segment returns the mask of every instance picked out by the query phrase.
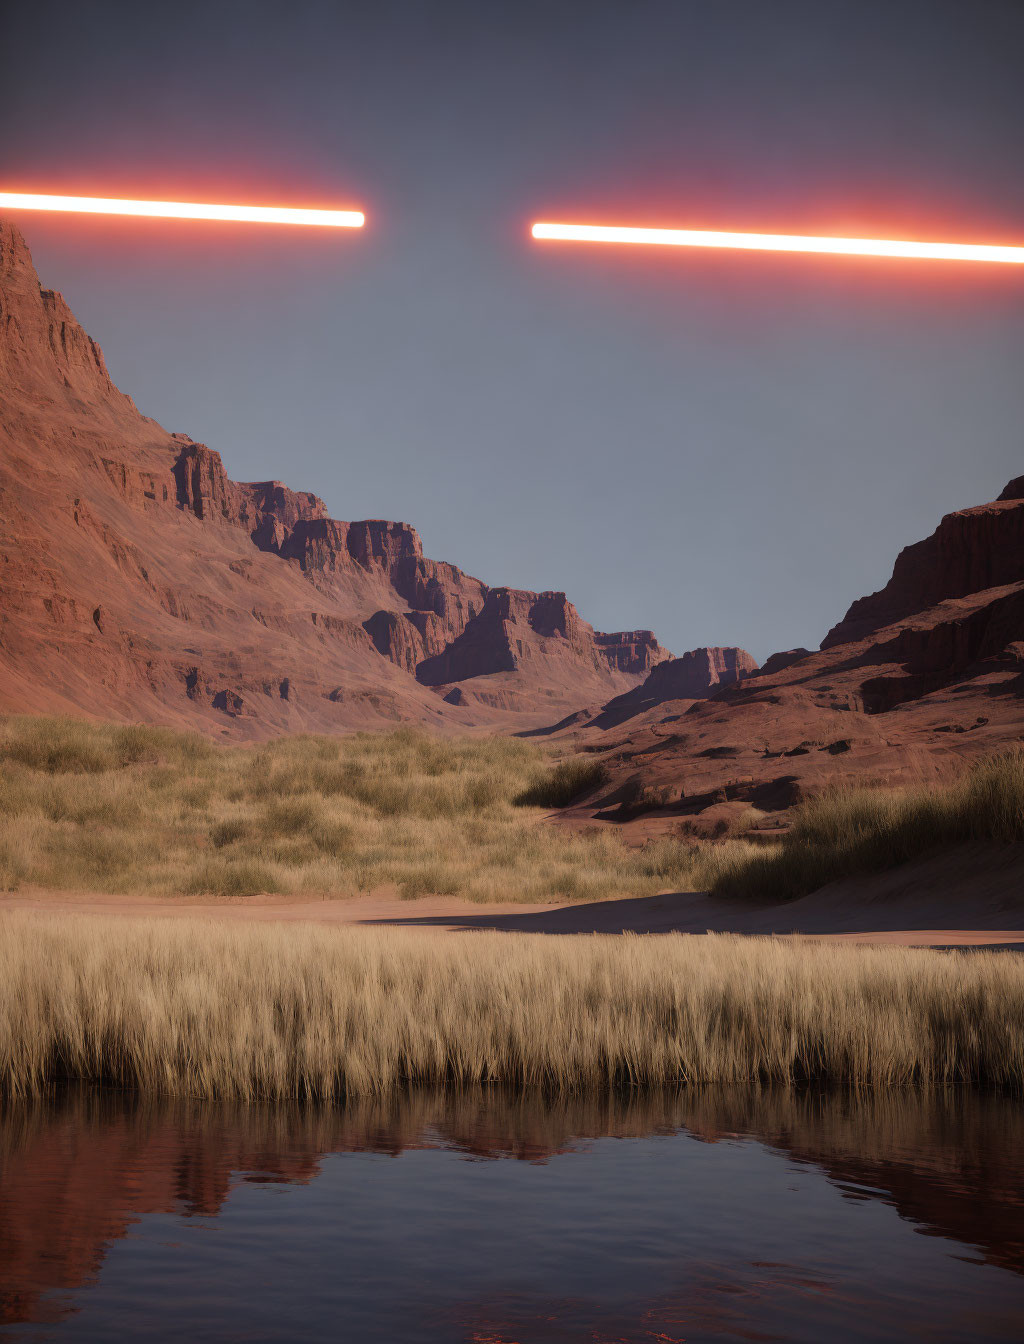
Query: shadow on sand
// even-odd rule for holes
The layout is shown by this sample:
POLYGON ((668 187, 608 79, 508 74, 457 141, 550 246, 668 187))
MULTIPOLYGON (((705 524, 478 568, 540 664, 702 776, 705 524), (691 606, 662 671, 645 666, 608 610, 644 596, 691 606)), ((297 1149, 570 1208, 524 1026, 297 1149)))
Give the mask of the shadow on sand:
POLYGON ((481 908, 480 913, 410 914, 360 920, 361 925, 421 928, 444 928, 454 931, 496 931, 560 935, 603 934, 732 933, 753 936, 804 936, 925 945, 940 949, 977 947, 1024 951, 1024 932, 1014 931, 1003 909, 1002 920, 979 918, 979 911, 970 911, 967 919, 940 920, 936 914, 962 915, 968 912, 910 909, 904 904, 881 909, 870 904, 844 908, 824 892, 789 903, 768 906, 712 897, 700 892, 664 893, 651 897, 568 904, 559 908, 501 913, 501 907, 481 908))
POLYGON ((751 911, 747 906, 739 906, 723 919, 722 905, 699 893, 670 893, 650 897, 570 904, 553 910, 547 909, 527 912, 501 913, 499 907, 477 914, 451 914, 428 916, 393 917, 360 921, 365 924, 411 927, 445 927, 461 930, 488 930, 571 935, 585 933, 650 933, 727 931, 754 932, 749 926, 752 917, 763 916, 764 910, 751 911))

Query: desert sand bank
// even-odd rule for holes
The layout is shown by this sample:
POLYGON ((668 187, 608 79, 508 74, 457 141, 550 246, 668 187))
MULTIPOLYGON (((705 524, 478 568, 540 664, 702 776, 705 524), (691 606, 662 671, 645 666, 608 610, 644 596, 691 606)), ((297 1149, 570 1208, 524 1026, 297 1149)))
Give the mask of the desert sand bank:
POLYGON ((387 891, 358 897, 258 896, 231 899, 78 893, 29 889, 0 896, 0 910, 31 910, 54 913, 113 914, 167 918, 210 916, 225 920, 311 922, 335 925, 388 926, 435 932, 490 930, 552 934, 689 933, 725 932, 749 935, 803 936, 837 941, 938 947, 1003 946, 1024 948, 1024 857, 1013 846, 1004 863, 993 866, 990 857, 965 851, 915 864, 869 879, 836 883, 798 901, 770 906, 713 898, 704 893, 668 892, 659 895, 588 903, 482 904, 434 896, 405 902, 387 891))

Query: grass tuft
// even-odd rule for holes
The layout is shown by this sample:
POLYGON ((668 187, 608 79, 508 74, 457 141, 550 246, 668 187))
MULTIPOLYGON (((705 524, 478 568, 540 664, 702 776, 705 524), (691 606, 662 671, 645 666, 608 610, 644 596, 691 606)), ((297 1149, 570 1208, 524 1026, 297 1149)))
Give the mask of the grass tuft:
POLYGON ((518 805, 553 809, 567 806, 583 794, 597 788, 607 780, 607 771, 603 763, 583 758, 575 758, 558 763, 550 773, 534 782, 515 797, 514 802, 518 805))

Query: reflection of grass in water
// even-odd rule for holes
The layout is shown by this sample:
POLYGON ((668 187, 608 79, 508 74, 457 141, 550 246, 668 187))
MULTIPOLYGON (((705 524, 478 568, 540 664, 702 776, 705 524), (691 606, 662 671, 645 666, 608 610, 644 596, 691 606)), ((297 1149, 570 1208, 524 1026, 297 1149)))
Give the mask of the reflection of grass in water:
MULTIPOLYGON (((802 1087, 747 1083, 554 1091, 493 1085, 456 1087, 412 1085, 349 1097, 343 1104, 217 1100, 71 1085, 8 1103, 0 1130, 0 1170, 36 1142, 49 1163, 54 1134, 121 1132, 134 1152, 140 1151, 148 1136, 178 1132, 196 1151, 182 1164, 173 1148, 170 1160, 203 1181, 223 1144, 232 1147, 224 1166, 232 1172, 253 1170, 259 1160, 283 1171, 294 1163, 305 1176, 311 1163, 325 1153, 356 1150, 393 1152, 436 1142, 479 1155, 542 1158, 605 1137, 640 1138, 683 1131, 709 1143, 743 1134, 819 1163, 855 1164, 938 1177, 944 1198, 958 1190, 968 1202, 1003 1199, 1014 1210, 1020 1203, 1018 1174, 1024 1164, 1024 1111, 1015 1098, 994 1090, 948 1085, 888 1088, 802 1087)), ((169 1154, 164 1142, 157 1143, 156 1161, 169 1154)), ((980 1208, 973 1221, 985 1222, 980 1208)))
POLYGON ((155 728, 90 724, 67 719, 11 718, 0 732, 0 883, 126 892, 140 890, 242 896, 259 892, 324 891, 343 895, 391 885, 408 897, 444 893, 482 900, 588 899, 655 892, 684 882, 692 864, 692 847, 668 840, 639 849, 628 847, 610 830, 596 836, 573 836, 539 825, 540 809, 598 782, 592 762, 567 761, 552 768, 535 745, 512 738, 445 739, 407 730, 342 738, 291 737, 256 746, 216 747, 198 736, 155 728))
POLYGON ((405 1081, 468 1083, 490 1081, 568 1089, 625 1083, 822 1079, 873 1083, 978 1080, 1019 1087, 1024 1079, 1024 962, 1014 956, 850 947, 717 937, 543 938, 529 935, 415 936, 398 931, 333 930, 310 926, 225 926, 214 921, 162 922, 10 914, 0 929, 0 1085, 29 1093, 61 1075, 200 1096, 323 1096, 375 1092, 405 1081))
POLYGON ((771 900, 788 900, 814 891, 833 880, 885 870, 945 848, 973 842, 1018 843, 1024 841, 1024 749, 1019 747, 979 763, 954 783, 928 790, 867 788, 829 792, 800 806, 791 831, 780 846, 759 850, 735 847, 720 851, 710 885, 718 894, 737 894, 771 900))

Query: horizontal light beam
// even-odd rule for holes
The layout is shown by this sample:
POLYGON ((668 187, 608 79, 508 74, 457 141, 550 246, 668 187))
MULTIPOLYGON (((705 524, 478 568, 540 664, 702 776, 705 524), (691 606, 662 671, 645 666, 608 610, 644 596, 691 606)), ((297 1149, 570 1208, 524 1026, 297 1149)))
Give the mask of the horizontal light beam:
POLYGON ((542 240, 721 248, 799 253, 808 253, 1024 264, 1024 247, 816 236, 569 224, 539 222, 532 226, 532 237, 542 240))
POLYGON ((364 216, 362 212, 284 207, 156 201, 0 192, 0 211, 5 208, 187 219, 354 228, 363 227, 364 216))

